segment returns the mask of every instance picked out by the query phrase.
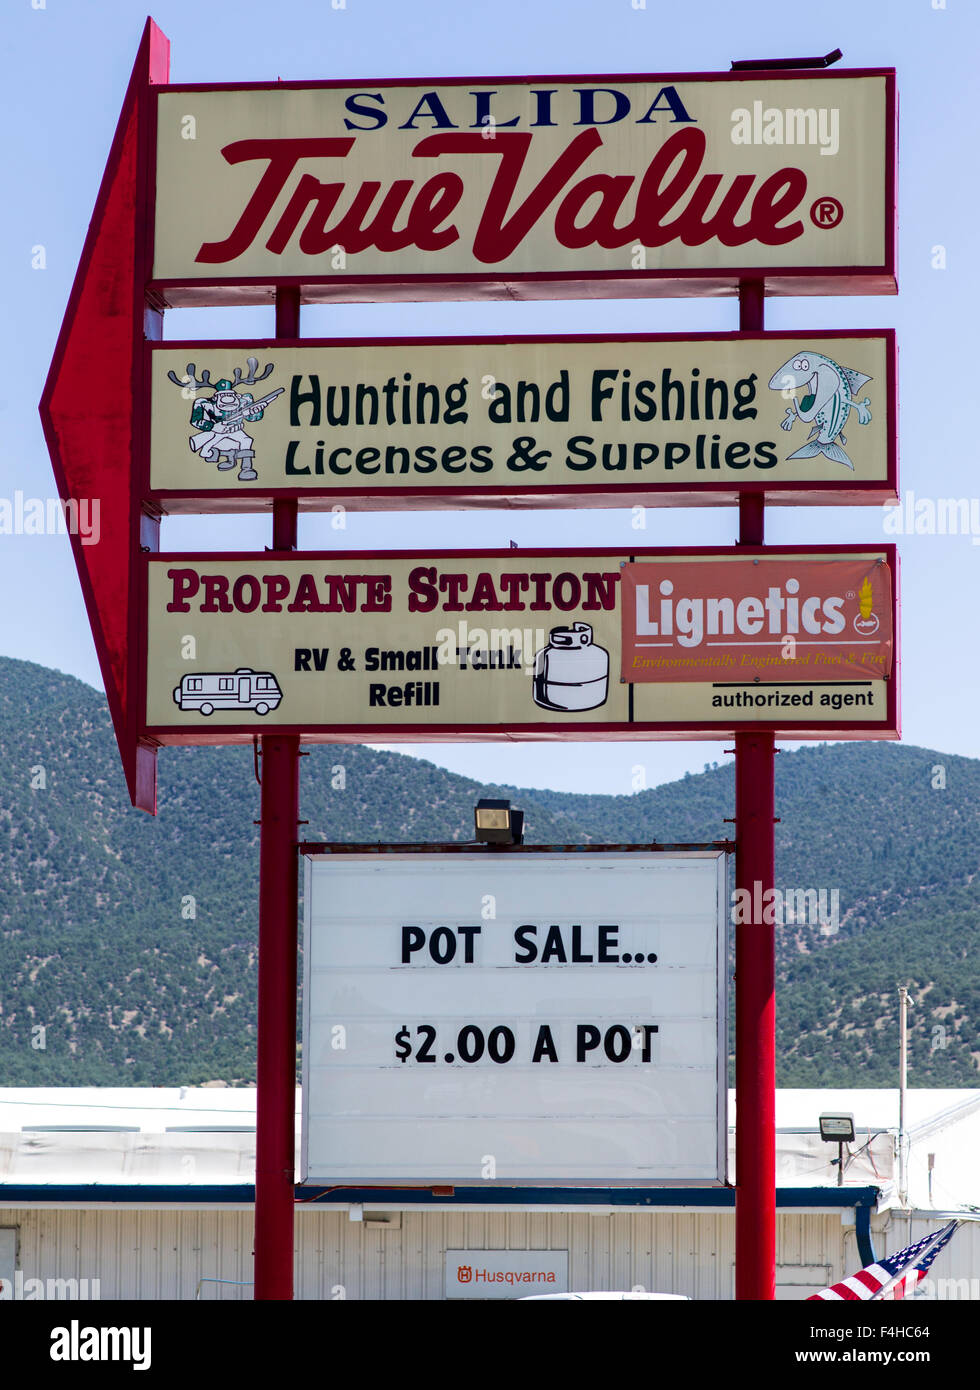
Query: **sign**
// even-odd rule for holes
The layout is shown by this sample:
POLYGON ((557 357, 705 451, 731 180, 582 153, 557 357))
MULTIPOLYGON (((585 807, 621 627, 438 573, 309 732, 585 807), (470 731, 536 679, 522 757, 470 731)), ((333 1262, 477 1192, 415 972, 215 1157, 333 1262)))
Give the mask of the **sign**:
MULTIPOLYGON (((183 510, 245 509, 259 499, 295 498, 305 506, 618 505, 627 491, 643 502, 733 499, 754 490, 770 501, 836 501, 848 495, 835 479, 854 463, 850 501, 894 501, 896 490, 893 373, 869 366, 873 339, 857 332, 837 340, 827 356, 848 374, 871 378, 867 392, 837 403, 848 425, 824 441, 824 421, 803 441, 810 403, 805 381, 786 406, 795 446, 763 476, 774 426, 759 413, 749 443, 730 420, 583 419, 582 396, 570 398, 568 421, 543 416, 512 432, 499 482, 502 422, 490 418, 486 375, 562 390, 562 364, 543 346, 534 365, 485 371, 488 432, 485 443, 468 423, 454 442, 453 426, 398 422, 410 434, 436 427, 445 439, 412 439, 406 484, 370 437, 356 443, 354 477, 333 480, 346 457, 324 440, 323 481, 311 421, 298 432, 295 467, 313 472, 286 474, 292 437, 272 443, 291 404, 299 356, 288 386, 247 382, 250 356, 282 372, 285 364, 243 343, 245 366, 224 360, 225 348, 203 344, 223 359, 199 363, 201 384, 175 402, 171 418, 153 367, 173 346, 164 344, 163 312, 169 306, 278 301, 291 317, 298 303, 341 300, 731 293, 751 280, 770 294, 895 292, 896 93, 893 69, 177 87, 169 83, 169 43, 152 21, 146 22, 41 403, 43 425, 60 499, 100 507, 102 542, 71 536, 132 804, 156 811, 156 751, 163 741, 238 741, 231 702, 207 727, 184 702, 148 735, 147 700, 155 701, 160 670, 147 675, 147 554, 158 551, 161 514, 183 510), (543 471, 530 461, 525 478, 513 443, 528 435, 543 471), (105 380, 127 381, 132 389, 104 393, 105 380), (220 388, 254 409, 216 400, 220 388), (151 422, 150 393, 163 413, 151 422)), ((642 351, 620 338, 610 370, 655 383, 642 351)), ((283 721, 294 704, 284 689, 276 706, 244 690, 238 699, 283 721)), ((886 736, 897 724, 895 704, 859 727, 886 736)), ((697 736, 697 722, 664 718, 665 730, 697 736)), ((199 351, 165 369, 166 392, 199 351)), ((325 354, 335 345, 288 342, 281 347, 325 354)), ((790 346, 784 364, 833 334, 790 346)), ((424 370, 444 379, 437 341, 424 370)), ((206 675, 227 681, 230 673, 214 661, 206 675)), ((430 723, 429 737, 459 736, 430 723)))
POLYGON ((539 1294, 568 1292, 568 1250, 446 1250, 445 1255, 445 1297, 459 1299, 519 1298, 539 1294))
POLYGON ((60 500, 72 508, 85 499, 100 517, 100 543, 86 546, 77 527, 71 534, 71 543, 132 805, 156 814, 156 753, 139 738, 137 643, 133 628, 139 620, 139 549, 159 549, 159 522, 142 512, 135 461, 146 451, 141 437, 146 407, 142 389, 133 390, 146 336, 162 335, 162 314, 147 306, 149 199, 147 160, 153 85, 168 81, 169 42, 151 20, 147 20, 40 403, 41 418, 60 500))
POLYGON ((309 1183, 501 1185, 721 1183, 725 1177, 725 924, 727 920, 724 854, 593 851, 546 852, 532 849, 503 853, 467 852, 307 856, 303 1074, 303 1175, 309 1183))
POLYGON ((767 502, 878 503, 896 500, 894 332, 875 332, 466 339, 154 344, 148 349, 152 390, 149 475, 144 488, 163 512, 249 509, 258 497, 296 495, 307 505, 456 507, 472 504, 613 506, 702 502, 733 503, 741 491, 764 490, 767 502))
MULTIPOLYGON (((246 742, 277 727, 312 740, 357 742, 446 739, 716 737, 749 727, 776 728, 780 737, 897 736, 896 682, 887 663, 868 660, 858 672, 816 660, 822 651, 807 646, 812 581, 873 574, 872 612, 881 625, 869 646, 857 629, 850 638, 868 652, 884 653, 894 630, 895 547, 602 551, 293 554, 145 556, 147 649, 144 735, 160 743, 246 742), (665 681, 648 661, 633 588, 636 574, 648 590, 661 573, 688 580, 702 587, 678 592, 674 628, 685 660, 690 656, 701 588, 739 600, 707 607, 699 650, 709 649, 715 626, 741 658, 679 668, 665 681), (801 584, 799 632, 788 678, 746 647, 758 602, 766 613, 774 575, 783 584, 787 629, 794 625, 791 579, 801 584), (752 599, 748 568, 763 576, 752 599), (723 632, 735 613, 739 634, 723 632), (835 572, 829 562, 846 562, 853 568, 835 572)), ((859 590, 837 593, 832 584, 822 599, 831 655, 842 647, 834 612, 853 626, 864 601, 859 590)))
POLYGON ((622 674, 626 680, 688 683, 699 675, 750 678, 767 691, 795 682, 807 685, 810 703, 824 676, 856 687, 846 702, 859 705, 873 697, 865 692, 872 679, 884 680, 892 674, 893 646, 891 575, 885 560, 769 560, 756 557, 719 563, 681 558, 631 564, 623 571, 625 629, 622 674))
POLYGON ((778 293, 895 293, 894 203, 895 99, 892 70, 521 78, 257 84, 163 89, 157 93, 153 282, 169 305, 267 298, 274 283, 301 282, 306 300, 572 296, 585 285, 591 295, 706 293, 761 274, 778 293))

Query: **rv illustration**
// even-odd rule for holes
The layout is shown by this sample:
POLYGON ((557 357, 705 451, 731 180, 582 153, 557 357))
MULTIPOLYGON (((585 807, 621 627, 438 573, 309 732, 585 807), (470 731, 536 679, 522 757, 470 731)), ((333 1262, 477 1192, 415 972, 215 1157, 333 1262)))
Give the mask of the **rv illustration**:
POLYGON ((216 710, 251 710, 261 716, 276 708, 282 699, 282 690, 275 675, 267 671, 255 671, 250 668, 238 668, 232 673, 197 673, 185 676, 173 691, 173 699, 180 709, 186 711, 197 711, 209 717, 216 710))

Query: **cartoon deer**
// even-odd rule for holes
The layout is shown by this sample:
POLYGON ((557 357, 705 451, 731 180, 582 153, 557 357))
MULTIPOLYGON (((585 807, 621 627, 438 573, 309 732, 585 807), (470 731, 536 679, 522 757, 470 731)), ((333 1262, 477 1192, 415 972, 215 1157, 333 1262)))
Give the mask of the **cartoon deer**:
POLYGON ((280 386, 257 401, 250 392, 238 390, 264 380, 274 369, 274 364, 268 363, 260 375, 256 375, 259 360, 248 356, 246 364, 248 374, 243 376, 240 367, 234 367, 234 380, 223 378, 212 383, 208 369, 197 378, 195 363, 188 363, 184 379, 179 378, 172 370, 167 374, 173 383, 183 388, 191 386, 197 391, 207 389, 213 391, 213 396, 195 400, 189 423, 200 432, 190 437, 189 446, 204 462, 216 462, 219 472, 239 467, 238 482, 255 481, 258 475, 253 466, 254 456, 253 439, 243 428, 244 423, 261 421, 265 410, 285 389, 280 386))

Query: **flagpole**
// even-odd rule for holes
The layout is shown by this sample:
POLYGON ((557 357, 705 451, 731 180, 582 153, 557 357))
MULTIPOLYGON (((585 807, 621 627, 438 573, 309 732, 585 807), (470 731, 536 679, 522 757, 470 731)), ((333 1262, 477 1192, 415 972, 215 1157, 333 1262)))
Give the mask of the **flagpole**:
POLYGON ((898 993, 899 999, 900 1047, 898 1160, 898 1176, 899 1202, 903 1209, 908 1208, 907 1155, 907 1140, 905 1124, 905 1112, 907 1084, 908 1049, 907 1026, 908 1004, 908 989, 904 986, 899 986, 898 993))
POLYGON ((900 1271, 875 1292, 868 1301, 880 1300, 906 1276, 910 1267, 915 1268, 931 1254, 946 1236, 954 1232, 962 1222, 954 1219, 948 1223, 935 1234, 935 1238, 926 1249, 917 1258, 913 1266, 907 1266, 900 1271))

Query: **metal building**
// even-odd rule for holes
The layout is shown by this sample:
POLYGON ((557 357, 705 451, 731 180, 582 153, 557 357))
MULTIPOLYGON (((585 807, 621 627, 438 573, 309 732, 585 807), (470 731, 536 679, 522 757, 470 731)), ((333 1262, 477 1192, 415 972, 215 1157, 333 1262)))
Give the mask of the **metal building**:
MULTIPOLYGON (((0 1298, 238 1299, 251 1298, 255 1091, 242 1089, 0 1090, 0 1298)), ((470 1261, 522 1252, 567 1253, 567 1285, 574 1289, 639 1289, 721 1300, 734 1297, 733 1189, 493 1189, 435 1191, 297 1189, 296 1293, 299 1299, 441 1299, 447 1297, 447 1269, 459 1251, 470 1261)), ((777 1094, 777 1298, 798 1299, 941 1226, 950 1214, 968 1215, 980 1202, 974 1158, 980 1133, 980 1091, 910 1091, 907 1096, 909 1209, 897 1207, 897 1091, 785 1091, 777 1094), (817 1117, 835 1110, 854 1112, 856 1135, 838 1187, 835 1147, 819 1140, 817 1117)), ((980 1225, 966 1224, 937 1262, 924 1296, 980 1299, 980 1225)), ((519 1288, 493 1291, 519 1297, 519 1288)))

